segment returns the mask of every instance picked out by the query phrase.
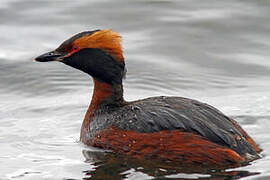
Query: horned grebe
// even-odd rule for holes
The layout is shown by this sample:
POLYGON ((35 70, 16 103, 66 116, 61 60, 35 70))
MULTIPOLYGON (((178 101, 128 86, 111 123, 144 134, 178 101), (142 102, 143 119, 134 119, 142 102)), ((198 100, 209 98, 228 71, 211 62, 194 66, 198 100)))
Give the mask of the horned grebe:
POLYGON ((110 150, 117 153, 126 154, 138 158, 157 158, 162 160, 171 161, 187 164, 197 164, 211 166, 238 166, 244 163, 259 158, 260 149, 249 135, 232 119, 226 116, 221 112, 210 105, 194 100, 181 97, 153 97, 131 102, 126 102, 123 97, 123 91, 122 80, 125 75, 125 64, 121 44, 121 38, 119 34, 110 30, 97 30, 93 31, 88 31, 77 34, 65 41, 55 50, 44 54, 34 59, 40 62, 55 61, 59 61, 74 68, 78 69, 92 76, 94 81, 94 91, 90 105, 84 119, 81 129, 80 139, 84 144, 110 150))

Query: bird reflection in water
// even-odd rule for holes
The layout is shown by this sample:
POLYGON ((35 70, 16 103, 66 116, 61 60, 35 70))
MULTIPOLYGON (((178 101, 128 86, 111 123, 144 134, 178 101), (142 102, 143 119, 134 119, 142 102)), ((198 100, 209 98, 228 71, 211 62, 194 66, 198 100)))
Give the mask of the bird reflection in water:
POLYGON ((242 170, 234 171, 227 171, 224 169, 211 169, 203 168, 200 166, 188 166, 185 164, 181 165, 170 162, 164 162, 156 160, 151 159, 147 160, 148 159, 141 160, 128 156, 107 152, 94 151, 88 150, 83 150, 82 153, 85 158, 85 162, 88 163, 96 167, 94 169, 88 170, 83 171, 85 177, 84 180, 113 180, 122 179, 126 178, 133 173, 139 179, 150 179, 154 178, 161 179, 201 179, 214 180, 237 179, 245 177, 259 174, 258 172, 240 171, 242 170))

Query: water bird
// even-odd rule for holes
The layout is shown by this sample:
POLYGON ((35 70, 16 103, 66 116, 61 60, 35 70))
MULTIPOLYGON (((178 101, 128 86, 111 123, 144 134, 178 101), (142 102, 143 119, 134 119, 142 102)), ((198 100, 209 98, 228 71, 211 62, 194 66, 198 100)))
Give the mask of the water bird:
POLYGON ((126 72, 125 63, 121 43, 121 37, 118 33, 108 29, 102 30, 86 31, 77 34, 65 41, 56 49, 52 51, 41 55, 34 59, 39 62, 58 61, 88 74, 93 78, 94 87, 92 99, 83 121, 80 136, 80 140, 87 145, 110 150, 116 153, 123 154, 141 159, 151 159, 156 158, 167 162, 171 161, 186 165, 215 166, 215 167, 234 166, 238 166, 259 158, 260 149, 255 142, 240 126, 237 122, 210 105, 195 100, 182 97, 168 97, 164 96, 148 98, 130 102, 125 101, 123 97, 123 86, 122 82, 126 72))

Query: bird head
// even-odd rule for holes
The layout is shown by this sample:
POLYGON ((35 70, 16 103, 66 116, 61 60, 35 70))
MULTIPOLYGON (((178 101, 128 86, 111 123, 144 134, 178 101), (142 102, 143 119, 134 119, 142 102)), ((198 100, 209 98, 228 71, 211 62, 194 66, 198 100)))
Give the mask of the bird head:
POLYGON ((121 36, 117 33, 111 30, 96 30, 92 31, 87 31, 79 33, 73 36, 67 40, 62 43, 59 47, 54 50, 36 57, 34 60, 40 62, 57 61, 61 62, 72 67, 80 70, 90 75, 94 78, 102 82, 105 82, 109 84, 121 84, 126 71, 124 59, 122 51, 121 40, 121 36))

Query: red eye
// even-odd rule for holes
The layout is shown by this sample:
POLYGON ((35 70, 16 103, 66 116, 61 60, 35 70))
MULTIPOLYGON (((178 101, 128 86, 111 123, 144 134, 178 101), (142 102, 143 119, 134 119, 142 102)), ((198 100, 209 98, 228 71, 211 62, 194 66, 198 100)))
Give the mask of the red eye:
POLYGON ((69 51, 65 57, 68 57, 77 52, 80 50, 77 46, 73 46, 71 49, 70 51, 69 49, 69 51))

